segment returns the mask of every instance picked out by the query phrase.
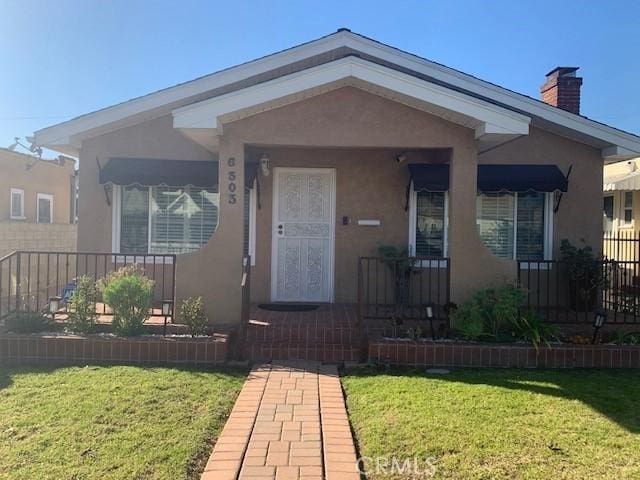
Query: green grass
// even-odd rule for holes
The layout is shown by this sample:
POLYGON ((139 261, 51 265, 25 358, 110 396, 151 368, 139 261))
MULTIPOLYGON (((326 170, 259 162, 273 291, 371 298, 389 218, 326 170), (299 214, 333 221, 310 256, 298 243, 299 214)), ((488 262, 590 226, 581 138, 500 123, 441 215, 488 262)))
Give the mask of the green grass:
POLYGON ((433 461, 435 474, 427 478, 455 479, 640 479, 640 375, 635 371, 578 371, 468 370, 454 371, 447 375, 430 375, 419 372, 401 372, 381 373, 353 370, 343 378, 351 420, 362 456, 372 459, 383 458, 378 469, 373 460, 365 461, 369 480, 411 477, 392 474, 390 467, 384 468, 384 459, 418 458, 423 470, 433 461))
POLYGON ((37 367, 27 368, 0 368, 0 478, 15 480, 146 479, 161 480, 196 479, 244 381, 244 372, 224 373, 217 371, 127 367, 56 368, 37 367))

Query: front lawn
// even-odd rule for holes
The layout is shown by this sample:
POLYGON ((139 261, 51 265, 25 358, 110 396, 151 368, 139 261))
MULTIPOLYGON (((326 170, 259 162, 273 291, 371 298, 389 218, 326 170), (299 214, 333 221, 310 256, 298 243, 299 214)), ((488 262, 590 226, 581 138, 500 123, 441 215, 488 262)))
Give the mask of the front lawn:
POLYGON ((414 468, 403 460, 417 458, 420 472, 435 475, 418 478, 463 479, 609 479, 640 478, 640 377, 636 371, 536 371, 483 369, 454 371, 446 375, 431 375, 420 372, 396 372, 350 371, 343 379, 351 420, 370 480, 414 477, 391 472, 394 457, 400 468, 414 468))
POLYGON ((160 480, 197 479, 214 441, 222 427, 244 380, 244 372, 223 373, 216 371, 129 367, 50 368, 44 367, 0 368, 0 478, 28 480, 43 479, 139 479, 160 480))

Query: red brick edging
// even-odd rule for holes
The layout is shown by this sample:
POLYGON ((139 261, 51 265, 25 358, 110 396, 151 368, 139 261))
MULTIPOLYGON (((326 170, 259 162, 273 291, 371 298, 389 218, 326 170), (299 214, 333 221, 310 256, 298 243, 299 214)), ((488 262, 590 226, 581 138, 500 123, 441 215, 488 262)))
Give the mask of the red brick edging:
POLYGON ((386 340, 369 343, 369 358, 371 362, 424 367, 476 367, 551 368, 640 368, 640 346, 599 345, 553 345, 549 347, 542 347, 537 351, 530 345, 501 345, 461 343, 416 342, 386 340))
POLYGON ((0 363, 23 364, 43 363, 72 364, 103 363, 144 364, 160 364, 175 365, 179 364, 208 365, 217 365, 225 362, 227 355, 227 340, 224 336, 201 338, 149 336, 126 338, 102 335, 78 335, 34 334, 30 335, 2 334, 0 338, 0 363))

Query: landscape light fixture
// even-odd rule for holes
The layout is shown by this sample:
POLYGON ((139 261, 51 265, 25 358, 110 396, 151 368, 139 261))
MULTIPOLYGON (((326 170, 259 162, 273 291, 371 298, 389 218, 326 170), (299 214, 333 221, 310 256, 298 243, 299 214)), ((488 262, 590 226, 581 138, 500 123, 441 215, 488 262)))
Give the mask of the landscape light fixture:
POLYGON ((167 336, 166 335, 167 323, 168 317, 173 317, 173 308, 174 304, 173 300, 163 300, 162 303, 161 312, 164 319, 163 335, 167 336))
POLYGON ((62 299, 62 297, 58 296, 51 296, 53 297, 49 297, 48 306, 48 310, 51 315, 53 321, 55 321, 55 315, 59 310, 61 305, 62 299))
POLYGON ((434 342, 435 340, 435 334, 433 322, 434 316, 434 303, 430 303, 426 305, 426 315, 428 320, 429 320, 432 339, 434 342))
POLYGON ((592 341, 592 344, 595 344, 597 337, 599 331, 606 322, 607 315, 605 310, 601 308, 597 308, 594 313, 594 320, 593 324, 594 328, 594 333, 592 341))

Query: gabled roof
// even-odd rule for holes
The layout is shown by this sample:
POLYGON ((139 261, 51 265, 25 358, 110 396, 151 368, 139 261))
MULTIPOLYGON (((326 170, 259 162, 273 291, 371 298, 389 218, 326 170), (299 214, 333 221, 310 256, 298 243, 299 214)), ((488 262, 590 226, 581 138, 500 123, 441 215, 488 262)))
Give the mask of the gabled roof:
POLYGON ((35 132, 36 143, 64 153, 77 154, 83 140, 98 135, 167 114, 182 107, 240 90, 347 57, 355 56, 367 62, 420 79, 425 84, 436 85, 529 118, 533 125, 601 149, 605 158, 618 159, 636 156, 640 151, 640 137, 549 105, 541 101, 512 91, 450 68, 389 46, 341 28, 335 33, 295 47, 106 108, 35 132))

